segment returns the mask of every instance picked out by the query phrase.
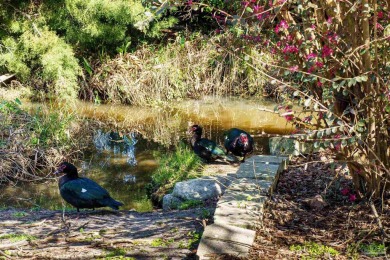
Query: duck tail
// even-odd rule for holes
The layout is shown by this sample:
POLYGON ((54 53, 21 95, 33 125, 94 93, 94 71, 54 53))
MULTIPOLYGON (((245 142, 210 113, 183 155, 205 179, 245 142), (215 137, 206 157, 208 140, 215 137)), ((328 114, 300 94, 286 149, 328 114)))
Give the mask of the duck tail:
POLYGON ((230 163, 238 163, 239 161, 239 159, 235 156, 231 154, 228 154, 224 156, 225 161, 229 162, 230 163))
POLYGON ((115 210, 119 210, 119 207, 124 205, 124 204, 111 198, 109 198, 108 200, 107 198, 106 205, 108 206, 115 210))

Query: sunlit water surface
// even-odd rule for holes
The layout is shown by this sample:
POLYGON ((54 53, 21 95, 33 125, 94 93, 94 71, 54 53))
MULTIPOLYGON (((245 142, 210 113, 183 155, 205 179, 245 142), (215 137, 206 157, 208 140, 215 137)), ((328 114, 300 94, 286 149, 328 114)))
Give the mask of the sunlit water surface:
MULTIPOLYGON (((158 166, 158 159, 155 151, 170 152, 169 148, 181 141, 187 142, 187 131, 189 126, 193 124, 201 124, 204 129, 204 136, 213 140, 223 145, 223 133, 230 128, 237 127, 245 130, 254 136, 255 142, 255 149, 254 154, 269 154, 268 138, 258 136, 263 133, 276 134, 283 134, 290 133, 293 129, 292 125, 288 124, 285 119, 269 112, 264 112, 264 109, 273 110, 275 104, 267 101, 234 99, 230 98, 221 99, 209 97, 202 100, 179 102, 166 109, 111 105, 97 105, 89 103, 76 102, 73 113, 88 118, 97 119, 113 127, 109 129, 91 130, 94 137, 89 149, 85 152, 83 160, 77 166, 81 176, 93 179, 109 191, 111 196, 125 204, 121 209, 135 209, 139 211, 150 211, 153 207, 146 194, 145 185, 149 183, 151 174, 158 166)), ((57 209, 70 206, 62 201, 58 191, 57 180, 53 178, 41 183, 21 183, 1 187, 0 205, 6 207, 19 207, 57 209)))

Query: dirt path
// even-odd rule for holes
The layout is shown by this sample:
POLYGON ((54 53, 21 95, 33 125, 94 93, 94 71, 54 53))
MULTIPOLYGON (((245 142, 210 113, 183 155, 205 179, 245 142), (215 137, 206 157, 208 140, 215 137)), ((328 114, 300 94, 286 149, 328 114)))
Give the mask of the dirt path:
POLYGON ((61 211, 25 211, 12 209, 0 211, 0 259, 93 259, 102 258, 107 259, 114 258, 129 259, 133 258, 138 259, 193 259, 195 251, 202 227, 202 219, 210 214, 213 209, 197 209, 165 212, 159 211, 148 213, 138 213, 134 211, 124 211, 116 212, 100 210, 96 211, 85 211, 79 215, 75 212, 66 212, 64 220, 61 211))

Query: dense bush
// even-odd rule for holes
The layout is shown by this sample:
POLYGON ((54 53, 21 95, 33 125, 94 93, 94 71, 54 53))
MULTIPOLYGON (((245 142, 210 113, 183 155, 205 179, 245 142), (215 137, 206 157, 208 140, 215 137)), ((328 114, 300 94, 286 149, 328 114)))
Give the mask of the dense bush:
POLYGON ((151 20, 148 16, 148 9, 143 6, 139 0, 91 0, 87 1, 73 0, 65 0, 63 1, 40 1, 36 2, 24 1, 4 1, 0 3, 0 73, 11 73, 16 74, 18 80, 32 88, 36 94, 45 97, 49 94, 62 98, 75 98, 79 90, 78 78, 81 74, 80 64, 84 61, 83 56, 91 57, 95 60, 113 54, 126 52, 135 47, 142 41, 151 40, 162 36, 161 31, 174 25, 177 20, 173 17, 169 17, 159 20, 151 20))
POLYGON ((0 71, 8 71, 17 74, 19 79, 37 90, 45 91, 49 91, 64 98, 73 98, 77 96, 78 91, 77 76, 80 75, 81 70, 75 57, 72 48, 54 33, 46 28, 41 28, 43 29, 35 32, 29 31, 25 31, 17 38, 7 37, 2 39, 0 51, 0 68, 4 68, 0 71))

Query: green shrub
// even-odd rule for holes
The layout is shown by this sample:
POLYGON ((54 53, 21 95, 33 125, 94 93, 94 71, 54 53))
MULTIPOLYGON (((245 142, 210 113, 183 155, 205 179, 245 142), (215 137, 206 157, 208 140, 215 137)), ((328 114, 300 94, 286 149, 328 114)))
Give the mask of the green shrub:
POLYGON ((78 91, 77 77, 80 75, 81 70, 75 57, 71 46, 66 43, 53 32, 48 30, 46 27, 38 31, 28 30, 21 34, 19 38, 8 37, 1 40, 0 57, 0 71, 7 71, 16 74, 19 79, 23 82, 34 85, 34 88, 44 91, 49 91, 57 96, 64 98, 76 98, 78 91))

